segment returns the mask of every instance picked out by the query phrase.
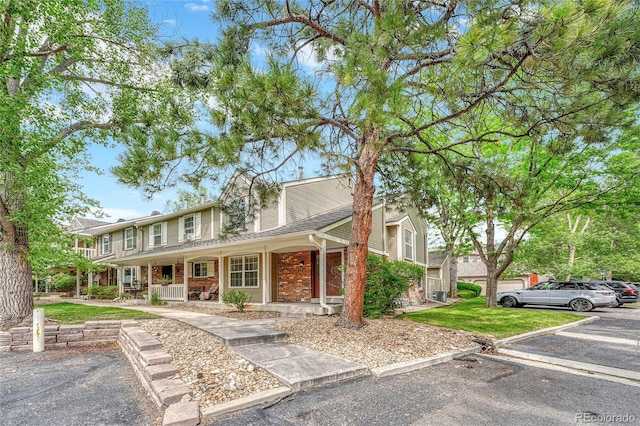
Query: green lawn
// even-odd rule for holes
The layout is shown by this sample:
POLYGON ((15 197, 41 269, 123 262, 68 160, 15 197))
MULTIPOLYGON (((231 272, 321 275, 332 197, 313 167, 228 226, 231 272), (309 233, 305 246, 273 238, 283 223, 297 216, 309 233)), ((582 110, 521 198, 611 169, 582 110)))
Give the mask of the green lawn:
POLYGON ((140 311, 115 307, 108 307, 94 306, 65 302, 60 303, 44 304, 36 304, 35 308, 40 308, 44 309, 45 317, 51 320, 65 324, 76 324, 83 323, 87 321, 108 320, 141 319, 158 318, 157 315, 140 311))
POLYGON ((584 318, 584 316, 568 313, 532 311, 514 308, 484 308, 485 297, 479 297, 460 301, 453 305, 434 308, 403 315, 403 318, 408 318, 414 321, 454 329, 458 329, 478 333, 491 335, 497 338, 503 338, 543 328, 551 327, 573 322, 584 318))

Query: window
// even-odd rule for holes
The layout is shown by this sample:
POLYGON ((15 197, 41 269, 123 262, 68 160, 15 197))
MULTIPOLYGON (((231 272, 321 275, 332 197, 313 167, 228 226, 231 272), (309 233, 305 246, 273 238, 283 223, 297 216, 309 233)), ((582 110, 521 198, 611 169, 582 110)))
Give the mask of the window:
POLYGON ((136 246, 136 229, 133 227, 129 227, 131 228, 126 228, 123 233, 123 249, 126 250, 130 250, 135 248, 136 246))
POLYGON ((463 256, 462 258, 462 262, 465 263, 469 263, 470 261, 470 257, 468 256, 463 256))
POLYGON ((405 258, 409 259, 413 259, 413 233, 411 230, 405 229, 404 234, 405 254, 405 258))
POLYGON ((152 226, 152 232, 153 246, 158 246, 162 245, 162 223, 157 223, 152 226))
POLYGON ((207 265, 206 261, 201 263, 194 263, 193 266, 193 276, 196 277, 206 277, 208 272, 207 271, 207 265))
POLYGON ((102 255, 111 253, 111 234, 105 234, 101 236, 101 251, 102 255))
POLYGON ((194 215, 189 215, 184 217, 184 240, 193 240, 195 235, 195 222, 194 215))
POLYGON ((138 268, 136 267, 125 267, 124 270, 124 275, 123 280, 124 284, 131 286, 133 284, 137 284, 138 278, 138 268))
POLYGON ((230 287, 258 287, 258 255, 253 255, 247 256, 232 257, 229 259, 230 273, 230 287))

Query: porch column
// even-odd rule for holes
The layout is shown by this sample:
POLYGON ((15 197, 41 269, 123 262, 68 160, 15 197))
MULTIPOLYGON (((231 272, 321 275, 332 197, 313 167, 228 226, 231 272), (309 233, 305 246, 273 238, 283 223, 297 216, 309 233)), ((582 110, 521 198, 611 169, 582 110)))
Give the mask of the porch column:
POLYGON ((188 264, 188 260, 186 256, 184 256, 183 259, 183 301, 186 302, 188 301, 188 270, 187 272, 188 264))
MULTIPOLYGON (((80 271, 79 267, 76 267, 76 296, 79 297, 80 297, 81 293, 80 288, 80 271)), ((48 291, 48 285, 47 287, 47 293, 48 291)))
POLYGON ((263 289, 262 293, 262 305, 266 304, 268 301, 269 290, 268 285, 268 276, 267 274, 270 263, 268 260, 268 254, 265 246, 264 245, 262 259, 263 259, 262 276, 262 284, 263 282, 262 289, 263 289))
POLYGON ((218 301, 220 304, 224 304, 223 300, 225 280, 225 276, 224 259, 220 251, 218 256, 219 278, 218 297, 218 301))
POLYGON ((116 270, 117 284, 119 289, 119 293, 124 293, 123 276, 123 271, 122 267, 117 267, 116 270))
POLYGON ((148 261, 147 266, 147 291, 150 292, 152 283, 153 275, 152 266, 152 262, 150 261, 148 261))
POLYGON ((326 239, 322 239, 320 244, 319 255, 320 253, 319 266, 320 293, 320 304, 325 306, 326 302, 326 239))

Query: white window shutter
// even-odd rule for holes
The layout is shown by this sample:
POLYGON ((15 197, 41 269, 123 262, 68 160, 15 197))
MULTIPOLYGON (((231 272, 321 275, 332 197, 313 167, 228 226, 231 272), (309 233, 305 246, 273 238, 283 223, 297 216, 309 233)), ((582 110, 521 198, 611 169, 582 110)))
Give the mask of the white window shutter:
POLYGON ((193 263, 189 262, 187 264, 188 274, 188 278, 192 278, 193 276, 193 263))
POLYGON ((178 242, 183 242, 184 240, 184 217, 180 217, 178 221, 178 242))
POLYGON ((207 266, 207 275, 208 277, 212 277, 215 275, 214 268, 214 262, 212 261, 208 261, 210 262, 206 262, 207 266))
POLYGON ((163 246, 167 245, 168 237, 168 229, 167 222, 165 221, 163 222, 162 223, 162 237, 161 235, 162 242, 162 246, 163 246))
POLYGON ((195 213, 195 239, 200 239, 201 237, 201 213, 199 212, 197 213, 195 213))
POLYGON ((148 234, 149 232, 149 240, 148 245, 149 249, 152 249, 154 246, 154 235, 153 233, 154 225, 151 225, 150 224, 148 234))

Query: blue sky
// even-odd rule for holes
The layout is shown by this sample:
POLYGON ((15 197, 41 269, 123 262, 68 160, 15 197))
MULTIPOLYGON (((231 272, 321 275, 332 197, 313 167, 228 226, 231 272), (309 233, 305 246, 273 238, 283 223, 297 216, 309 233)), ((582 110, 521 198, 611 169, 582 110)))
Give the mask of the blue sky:
MULTIPOLYGON (((149 215, 154 210, 163 211, 167 200, 175 197, 175 190, 168 190, 156 195, 152 200, 148 200, 138 191, 119 184, 113 175, 109 172, 109 168, 117 163, 117 155, 123 150, 113 147, 109 148, 95 145, 90 148, 91 166, 100 168, 104 172, 102 175, 86 172, 81 173, 79 183, 83 186, 85 194, 99 201, 104 211, 108 216, 100 219, 107 221, 115 221, 121 218, 127 219, 149 215)), ((145 2, 149 10, 150 19, 161 25, 161 34, 169 39, 196 38, 212 41, 216 39, 215 27, 210 17, 213 5, 210 0, 193 0, 189 1, 173 0, 150 0, 145 2)))

